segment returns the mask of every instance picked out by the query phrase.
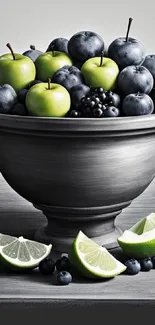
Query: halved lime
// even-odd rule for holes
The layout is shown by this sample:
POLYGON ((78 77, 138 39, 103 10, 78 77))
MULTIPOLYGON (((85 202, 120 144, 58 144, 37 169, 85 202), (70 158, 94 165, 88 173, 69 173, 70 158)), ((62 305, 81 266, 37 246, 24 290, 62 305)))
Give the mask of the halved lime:
POLYGON ((124 231, 122 235, 118 238, 118 242, 125 254, 129 256, 137 258, 141 258, 150 257, 155 255, 155 213, 152 213, 147 216, 143 218, 133 226, 127 230, 124 231))
POLYGON ((48 256, 50 253, 52 246, 51 244, 47 245, 30 240, 23 238, 22 236, 18 238, 3 234, 0 233, 0 253, 2 260, 3 260, 11 266, 16 267, 21 269, 26 268, 34 268, 38 266, 41 260, 48 256))
POLYGON ((81 231, 80 231, 73 242, 69 254, 69 259, 72 265, 84 276, 91 278, 109 278, 114 277, 119 274, 126 270, 126 266, 121 263, 108 252, 106 248, 100 246, 90 239, 81 231))

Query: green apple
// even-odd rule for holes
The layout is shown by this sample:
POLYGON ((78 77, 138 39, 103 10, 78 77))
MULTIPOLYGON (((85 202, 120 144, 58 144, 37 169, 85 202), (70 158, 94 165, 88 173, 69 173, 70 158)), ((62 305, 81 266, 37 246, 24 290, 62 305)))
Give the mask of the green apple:
POLYGON ((103 87, 105 91, 110 90, 112 90, 115 86, 117 78, 119 73, 119 69, 117 65, 114 61, 109 58, 103 57, 103 55, 100 56, 102 57, 94 57, 89 59, 82 65, 81 70, 82 74, 84 75, 85 81, 88 86, 95 87, 103 87))
POLYGON ((11 53, 5 54, 1 56, 0 57, 0 85, 6 84, 10 84, 14 89, 17 92, 22 89, 27 87, 31 81, 32 82, 35 78, 36 74, 36 69, 34 64, 31 59, 23 55, 14 53, 9 43, 7 46, 10 49, 11 53))
POLYGON ((51 84, 49 79, 48 83, 40 83, 36 84, 30 88, 26 96, 26 106, 30 115, 41 117, 63 117, 66 115, 69 110, 71 105, 71 101, 69 92, 62 86, 58 84, 52 83, 51 84))
POLYGON ((52 78, 53 74, 58 70, 64 66, 67 65, 71 66, 72 65, 72 61, 69 56, 68 54, 58 51, 54 51, 54 50, 42 54, 39 56, 35 62, 37 75, 37 79, 46 82, 48 81, 48 78, 52 78))

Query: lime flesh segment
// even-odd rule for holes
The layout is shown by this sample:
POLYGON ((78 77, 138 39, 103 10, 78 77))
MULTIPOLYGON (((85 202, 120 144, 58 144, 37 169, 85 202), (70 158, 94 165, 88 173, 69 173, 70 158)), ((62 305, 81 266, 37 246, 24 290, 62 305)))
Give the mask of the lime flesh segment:
POLYGON ((47 245, 30 240, 26 239, 22 237, 17 238, 2 234, 0 234, 0 253, 2 260, 11 266, 23 269, 24 268, 34 268, 38 266, 41 260, 45 258, 49 255, 52 248, 52 245, 47 245))
POLYGON ((109 253, 106 248, 100 246, 93 241, 88 238, 81 230, 75 239, 72 244, 71 249, 69 253, 69 259, 72 265, 79 271, 81 275, 91 278, 109 278, 114 277, 119 274, 125 271, 126 267, 109 253))
POLYGON ((123 234, 118 238, 118 242, 125 254, 131 257, 140 258, 151 257, 155 255, 155 213, 152 213, 147 216, 143 218, 133 226, 127 230, 125 230, 123 234))

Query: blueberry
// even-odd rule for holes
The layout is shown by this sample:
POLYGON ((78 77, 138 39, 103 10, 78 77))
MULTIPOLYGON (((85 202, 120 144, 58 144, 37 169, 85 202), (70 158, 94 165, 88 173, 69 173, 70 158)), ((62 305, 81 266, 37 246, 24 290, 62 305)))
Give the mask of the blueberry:
POLYGON ((91 107, 89 108, 93 108, 95 105, 96 104, 94 100, 91 101, 89 106, 91 107))
POLYGON ((125 266, 127 267, 126 272, 127 274, 131 275, 135 275, 139 273, 141 269, 141 266, 139 262, 135 259, 131 259, 127 261, 126 260, 125 266))
POLYGON ((103 87, 99 87, 98 90, 98 92, 99 94, 104 93, 104 88, 103 87))
POLYGON ((92 112, 90 107, 85 107, 81 109, 82 116, 85 117, 91 117, 92 116, 92 112))
POLYGON ((65 271, 62 271, 58 273, 57 276, 57 283, 61 285, 67 285, 72 282, 72 276, 69 272, 65 271))
POLYGON ((118 117, 120 114, 120 110, 117 108, 113 106, 107 106, 106 110, 104 110, 104 116, 107 117, 118 117))
POLYGON ((155 256, 152 257, 153 269, 155 269, 155 256))
POLYGON ((146 258, 142 260, 140 260, 141 270, 142 271, 150 271, 153 267, 153 263, 151 259, 152 258, 146 258))
POLYGON ((69 112, 69 117, 75 118, 80 117, 80 112, 77 110, 74 109, 69 112))
POLYGON ((102 109, 104 112, 107 108, 107 105, 102 105, 102 109))
POLYGON ((100 95, 100 99, 102 102, 103 104, 106 100, 106 94, 104 92, 100 95))
POLYGON ((100 99, 101 98, 97 97, 95 99, 95 104, 99 104, 100 103, 100 99))
POLYGON ((49 274, 53 274, 55 270, 55 265, 54 261, 50 258, 46 258, 40 262, 39 265, 39 269, 41 273, 45 275, 49 274))
POLYGON ((103 107, 103 106, 100 102, 97 106, 97 108, 102 109, 103 107))
POLYGON ((56 267, 57 271, 70 271, 70 264, 69 259, 65 256, 62 257, 56 261, 56 267))
POLYGON ((99 118, 103 116, 103 112, 101 108, 96 108, 93 110, 93 114, 95 118, 99 118))

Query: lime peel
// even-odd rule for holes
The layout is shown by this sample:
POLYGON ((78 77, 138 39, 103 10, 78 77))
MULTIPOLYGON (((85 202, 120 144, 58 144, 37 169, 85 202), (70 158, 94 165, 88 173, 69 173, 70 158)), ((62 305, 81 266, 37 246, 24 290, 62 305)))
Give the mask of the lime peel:
POLYGON ((80 231, 73 242, 71 249, 69 253, 69 259, 72 265, 83 275, 90 278, 109 278, 114 277, 119 274, 126 270, 126 266, 121 263, 108 252, 106 248, 98 245, 90 239, 81 231, 80 231))
POLYGON ((122 235, 118 238, 118 242, 121 247, 123 251, 126 255, 130 255, 131 257, 140 258, 151 257, 155 255, 155 213, 152 212, 152 213, 147 216, 143 218, 139 221, 133 226, 127 230, 124 231, 122 235))

